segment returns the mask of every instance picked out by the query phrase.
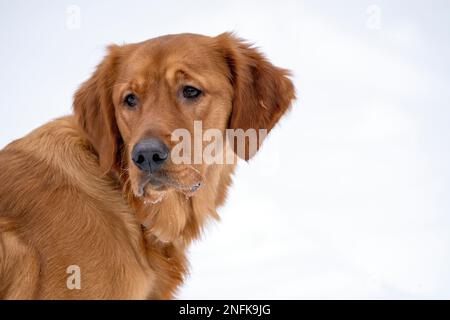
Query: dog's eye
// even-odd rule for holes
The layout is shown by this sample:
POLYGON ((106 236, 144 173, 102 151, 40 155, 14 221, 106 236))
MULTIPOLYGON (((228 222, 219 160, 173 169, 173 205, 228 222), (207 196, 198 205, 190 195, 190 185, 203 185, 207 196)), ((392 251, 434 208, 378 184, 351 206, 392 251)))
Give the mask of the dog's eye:
POLYGON ((198 97, 202 94, 202 91, 198 89, 191 86, 184 86, 183 89, 183 97, 187 99, 194 99, 198 97))
POLYGON ((124 104, 129 107, 136 107, 138 103, 138 99, 136 95, 132 93, 131 93, 127 95, 126 96, 124 100, 124 104))

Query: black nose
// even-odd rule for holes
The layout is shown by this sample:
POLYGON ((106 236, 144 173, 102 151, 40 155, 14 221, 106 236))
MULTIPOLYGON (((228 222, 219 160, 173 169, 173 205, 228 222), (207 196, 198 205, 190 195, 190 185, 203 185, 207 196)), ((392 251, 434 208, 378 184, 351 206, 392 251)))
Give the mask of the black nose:
POLYGON ((150 173, 153 173, 160 169, 161 167, 167 159, 169 154, 169 151, 167 147, 161 140, 153 138, 149 138, 141 141, 134 146, 132 153, 132 159, 136 166, 142 171, 150 173))

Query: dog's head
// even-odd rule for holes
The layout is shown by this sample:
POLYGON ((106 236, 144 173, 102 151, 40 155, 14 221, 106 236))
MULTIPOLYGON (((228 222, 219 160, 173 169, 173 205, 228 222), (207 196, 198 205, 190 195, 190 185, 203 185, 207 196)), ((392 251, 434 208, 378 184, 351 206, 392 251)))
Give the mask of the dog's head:
MULTIPOLYGON (((176 190, 191 195, 202 183, 208 164, 201 160, 204 150, 195 150, 196 146, 202 148, 209 142, 199 137, 194 126, 200 123, 202 132, 211 128, 227 141, 226 129, 265 129, 269 132, 288 108, 294 96, 294 88, 287 76, 288 72, 272 65, 254 48, 229 33, 214 37, 186 34, 164 36, 135 44, 109 47, 109 52, 90 79, 84 83, 75 95, 74 110, 81 128, 99 156, 99 162, 105 173, 113 170, 127 174, 134 196, 155 200, 155 195, 170 190, 176 190), (175 131, 182 129, 193 137, 182 143, 173 139, 175 131), (192 160, 180 162, 177 156, 192 160)), ((238 152, 239 148, 233 143, 233 148, 240 157, 247 159, 255 152, 248 151, 238 152)), ((214 141, 216 156, 229 145, 214 141)), ((263 138, 259 136, 258 147, 263 138)), ((206 139, 211 141, 213 135, 206 139)))

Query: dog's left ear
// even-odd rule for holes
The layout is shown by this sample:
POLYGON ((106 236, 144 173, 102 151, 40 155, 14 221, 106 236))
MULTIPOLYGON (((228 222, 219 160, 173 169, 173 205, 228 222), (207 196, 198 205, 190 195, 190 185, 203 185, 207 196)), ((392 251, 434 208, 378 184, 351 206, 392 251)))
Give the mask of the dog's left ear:
MULTIPOLYGON (((265 136, 259 135, 259 129, 266 129, 268 133, 274 126, 288 109, 296 95, 292 81, 287 77, 290 75, 289 71, 274 66, 257 50, 242 40, 229 33, 225 33, 216 37, 219 49, 224 57, 229 69, 229 78, 233 88, 232 112, 229 121, 229 129, 242 129, 245 131, 249 129, 255 129, 258 134, 258 149, 261 144, 265 136)), ((237 149, 237 144, 234 142, 234 150, 238 156, 246 160, 252 157, 256 153, 249 150, 248 141, 246 141, 245 153, 237 149)))
POLYGON ((81 130, 92 145, 98 155, 101 168, 106 173, 117 167, 118 161, 120 144, 121 138, 116 124, 115 111, 112 99, 112 91, 116 78, 117 69, 120 55, 120 47, 113 45, 108 48, 108 54, 98 66, 90 79, 83 83, 75 94, 74 99, 73 107, 75 115, 81 130))

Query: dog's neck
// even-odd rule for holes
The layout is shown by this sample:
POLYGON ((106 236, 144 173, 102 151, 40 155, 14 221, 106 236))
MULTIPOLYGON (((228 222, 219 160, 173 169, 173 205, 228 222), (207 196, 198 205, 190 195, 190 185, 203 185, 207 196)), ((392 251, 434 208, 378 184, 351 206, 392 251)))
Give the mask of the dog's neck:
POLYGON ((234 169, 234 165, 212 165, 206 170, 204 186, 197 191, 192 196, 188 197, 184 194, 176 190, 169 190, 160 201, 156 203, 147 202, 141 197, 136 197, 132 191, 126 169, 115 176, 120 180, 124 196, 128 203, 135 213, 137 219, 143 227, 145 234, 153 236, 163 243, 169 243, 180 242, 187 245, 193 240, 198 238, 209 219, 218 219, 219 217, 216 211, 217 206, 221 205, 225 198, 225 193, 231 179, 231 175, 234 169))

